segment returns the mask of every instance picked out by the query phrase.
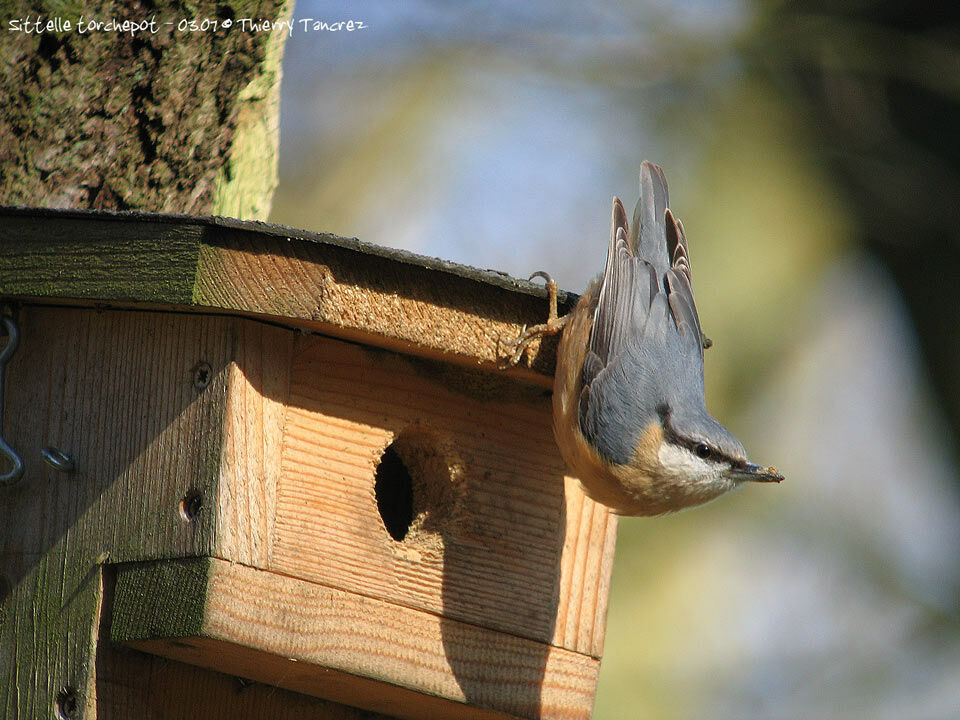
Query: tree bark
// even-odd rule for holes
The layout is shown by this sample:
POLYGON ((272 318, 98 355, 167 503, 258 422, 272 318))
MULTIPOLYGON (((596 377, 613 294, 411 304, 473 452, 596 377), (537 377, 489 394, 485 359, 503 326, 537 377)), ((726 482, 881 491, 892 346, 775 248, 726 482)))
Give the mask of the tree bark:
POLYGON ((0 204, 230 215, 244 219, 265 219, 276 184, 277 127, 282 53, 287 27, 254 30, 240 21, 273 22, 291 19, 293 0, 265 0, 255 3, 182 3, 156 8, 134 0, 126 0, 87 10, 45 11, 38 1, 16 18, 5 18, 0 43, 0 96, 6 100, 0 107, 0 204), (150 24, 141 31, 123 32, 100 24, 114 21, 150 24), (208 23, 191 32, 188 22, 208 23))

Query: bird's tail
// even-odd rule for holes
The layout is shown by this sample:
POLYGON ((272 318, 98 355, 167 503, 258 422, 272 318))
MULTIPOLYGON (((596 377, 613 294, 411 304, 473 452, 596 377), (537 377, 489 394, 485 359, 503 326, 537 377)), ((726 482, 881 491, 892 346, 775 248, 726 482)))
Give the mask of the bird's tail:
POLYGON ((645 160, 642 164, 640 176, 640 197, 636 206, 632 225, 629 236, 630 247, 636 255, 650 263, 656 271, 658 276, 662 276, 670 267, 671 261, 668 253, 665 220, 665 213, 669 203, 668 185, 663 172, 659 166, 645 160))

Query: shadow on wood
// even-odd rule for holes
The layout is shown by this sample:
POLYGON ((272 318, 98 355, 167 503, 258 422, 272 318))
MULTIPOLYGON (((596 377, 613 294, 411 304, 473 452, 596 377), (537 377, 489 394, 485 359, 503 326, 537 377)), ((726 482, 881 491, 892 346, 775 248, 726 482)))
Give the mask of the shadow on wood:
POLYGON ((6 435, 23 456, 27 471, 19 483, 0 489, 4 517, 0 563, 12 590, 4 605, 8 616, 21 618, 19 627, 4 622, 0 671, 21 694, 20 705, 36 717, 50 713, 50 699, 63 688, 75 688, 78 703, 84 703, 90 667, 74 660, 90 650, 99 594, 98 564, 107 561, 209 554, 214 535, 209 506, 196 522, 187 521, 179 512, 180 501, 192 490, 212 500, 220 454, 218 428, 225 399, 229 350, 222 328, 236 321, 170 314, 141 314, 24 306, 19 314, 22 342, 7 371, 6 435), (41 459, 40 448, 54 445, 74 458, 78 469, 70 475, 55 471, 41 459), (193 368, 203 360, 212 370, 211 382, 202 392, 193 387, 193 368), (43 678, 43 687, 20 674, 43 678))

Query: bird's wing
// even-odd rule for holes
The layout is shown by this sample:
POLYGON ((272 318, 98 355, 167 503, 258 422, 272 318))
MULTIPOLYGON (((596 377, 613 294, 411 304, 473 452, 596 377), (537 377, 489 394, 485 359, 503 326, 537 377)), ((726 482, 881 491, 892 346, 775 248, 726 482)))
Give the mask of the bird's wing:
POLYGON ((645 161, 641 174, 641 195, 634 214, 634 226, 630 229, 623 205, 617 197, 613 200, 611 230, 605 268, 602 276, 589 350, 596 358, 588 361, 594 366, 599 361, 601 368, 621 352, 625 344, 638 342, 643 337, 654 299, 658 293, 666 294, 675 326, 692 328, 699 337, 702 333, 693 293, 688 249, 682 225, 668 208, 669 197, 666 181, 660 168, 645 161))
POLYGON ((674 217, 670 209, 665 209, 665 228, 666 246, 672 263, 666 274, 666 282, 670 309, 675 322, 683 335, 682 324, 694 331, 700 343, 700 352, 712 344, 702 331, 694 297, 688 250, 682 223, 674 217))
POLYGON ((613 200, 611 231, 605 268, 603 273, 590 341, 590 350, 604 366, 612 355, 616 355, 629 338, 642 333, 646 318, 646 312, 657 290, 656 274, 652 266, 636 256, 628 240, 629 229, 624 208, 618 197, 613 200))
POLYGON ((686 392, 703 392, 702 335, 692 289, 686 241, 682 227, 668 209, 668 190, 661 168, 645 162, 641 174, 641 196, 634 214, 635 226, 629 228, 622 202, 614 198, 610 240, 589 342, 582 370, 579 414, 582 432, 608 459, 622 463, 628 460, 636 434, 644 429, 635 423, 649 421, 660 404, 686 392))

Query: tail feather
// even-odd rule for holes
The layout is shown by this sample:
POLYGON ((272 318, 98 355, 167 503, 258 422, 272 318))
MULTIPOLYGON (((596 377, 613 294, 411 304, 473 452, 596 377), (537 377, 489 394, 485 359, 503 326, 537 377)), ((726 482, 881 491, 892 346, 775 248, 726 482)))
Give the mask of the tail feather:
POLYGON ((659 276, 663 276, 671 265, 666 242, 665 212, 669 204, 669 197, 666 179, 660 167, 645 160, 641 165, 640 182, 640 197, 634 212, 634 221, 631 230, 631 245, 637 256, 652 264, 659 276))

